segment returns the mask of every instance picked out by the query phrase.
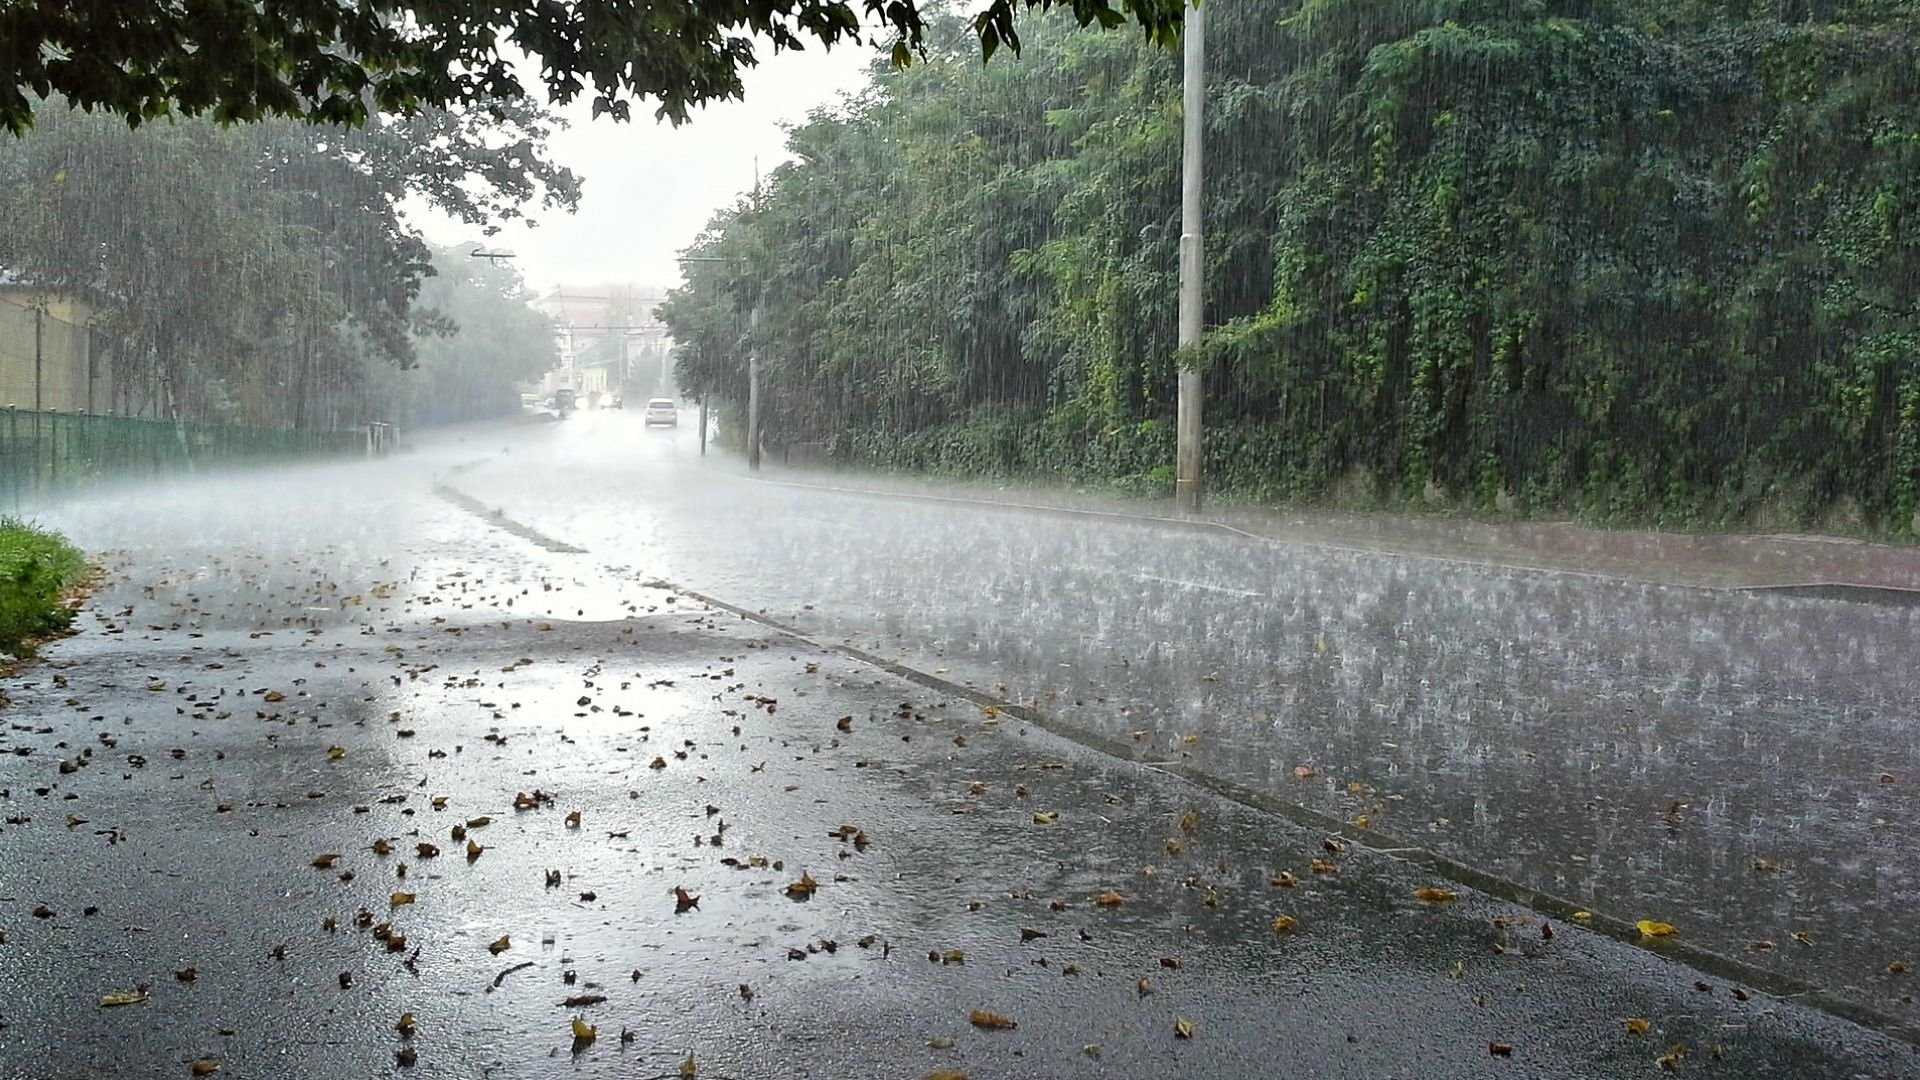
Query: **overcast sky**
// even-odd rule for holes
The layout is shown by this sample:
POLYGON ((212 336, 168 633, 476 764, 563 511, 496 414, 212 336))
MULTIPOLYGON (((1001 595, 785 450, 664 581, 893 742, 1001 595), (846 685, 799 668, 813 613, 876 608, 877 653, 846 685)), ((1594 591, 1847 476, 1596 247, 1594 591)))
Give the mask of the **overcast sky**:
POLYGON ((583 178, 583 195, 577 214, 545 213, 533 230, 515 222, 491 239, 433 212, 411 206, 409 215, 433 242, 450 245, 473 240, 516 252, 514 262, 531 287, 543 292, 559 284, 581 285, 616 282, 667 287, 679 281, 674 256, 694 239, 713 212, 752 187, 756 155, 763 174, 785 159, 783 123, 798 123, 813 109, 863 85, 867 53, 857 47, 764 56, 761 66, 744 73, 745 100, 710 105, 678 129, 652 120, 650 108, 635 104, 636 120, 625 124, 590 117, 590 100, 583 98, 562 111, 573 124, 550 142, 554 158, 583 178))

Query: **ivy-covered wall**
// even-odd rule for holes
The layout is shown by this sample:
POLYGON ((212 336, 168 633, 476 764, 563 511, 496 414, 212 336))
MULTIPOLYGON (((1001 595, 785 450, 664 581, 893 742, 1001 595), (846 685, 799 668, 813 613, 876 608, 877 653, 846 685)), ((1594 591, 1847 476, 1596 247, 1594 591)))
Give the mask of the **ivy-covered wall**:
MULTIPOLYGON (((1194 356, 1209 389, 1208 467, 1215 486, 1256 498, 1422 502, 1687 526, 1809 523, 1911 533, 1920 481, 1920 2, 1897 0, 1650 3, 1642 0, 1238 0, 1209 10, 1208 336, 1194 356)), ((795 154, 760 200, 719 216, 699 249, 734 261, 703 264, 669 304, 685 387, 737 395, 748 341, 765 355, 770 439, 820 444, 841 461, 965 473, 1044 474, 1153 489, 1166 485, 1172 459, 1179 113, 1178 58, 1117 36, 1045 26, 1016 62, 977 63, 955 25, 950 54, 901 73, 879 69, 860 98, 795 130, 795 154)))

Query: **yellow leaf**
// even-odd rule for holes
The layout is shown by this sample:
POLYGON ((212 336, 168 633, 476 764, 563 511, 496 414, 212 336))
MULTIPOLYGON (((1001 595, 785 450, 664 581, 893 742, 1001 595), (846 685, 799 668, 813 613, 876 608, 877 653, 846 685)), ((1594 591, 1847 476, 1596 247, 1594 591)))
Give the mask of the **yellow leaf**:
POLYGON ((809 898, 817 891, 818 883, 807 873, 803 872, 802 878, 798 881, 790 883, 785 889, 788 896, 797 899, 804 899, 809 898))
POLYGON ((927 1075, 925 1080, 969 1080, 966 1073, 950 1070, 940 1070, 927 1075))
POLYGON ((993 1012, 982 1010, 975 1010, 970 1013, 969 1020, 972 1025, 985 1029, 998 1030, 1011 1029, 1017 1027, 1017 1022, 1010 1018, 993 1012))
POLYGON ((1653 920, 1641 919, 1635 924, 1641 934, 1648 937, 1663 937, 1676 935, 1677 931, 1675 927, 1668 923, 1653 920))
POLYGON ((346 750, 342 747, 336 745, 329 747, 327 753, 329 760, 340 760, 345 756, 346 750))
POLYGON ((1648 1033, 1651 1029, 1651 1023, 1647 1019, 1636 1017, 1625 1018, 1624 1024, 1626 1031, 1631 1034, 1640 1035, 1648 1033))
POLYGON ((1045 811, 1033 813, 1033 822, 1038 825, 1050 825, 1057 822, 1059 815, 1059 811, 1045 811))
POLYGON ((679 1065, 679 1076, 685 1078, 692 1078, 697 1077, 697 1064, 693 1055, 690 1053, 679 1065))
POLYGON ((487 946, 491 954, 497 955, 505 951, 511 947, 510 936, 504 935, 487 946))
POLYGON ((1422 900, 1433 903, 1449 902, 1457 899, 1457 893, 1449 889, 1433 887, 1422 887, 1415 890, 1415 896, 1422 900))
POLYGON ((571 1022, 570 1026, 573 1039, 582 1042, 593 1041, 597 1036, 597 1028, 581 1018, 575 1017, 571 1022))
POLYGON ((415 1019, 411 1012, 404 1012, 395 1026, 397 1031, 404 1036, 411 1036, 416 1026, 415 1019))
POLYGON ((1120 906, 1124 901, 1124 897, 1117 891, 1110 889, 1095 897, 1094 902, 1097 906, 1108 907, 1120 906))
POLYGON ((1592 911, 1583 910, 1574 912, 1570 917, 1574 920, 1581 922, 1587 922, 1591 920, 1593 916, 1592 911))
POLYGON ((316 868, 326 869, 331 867, 340 857, 340 853, 327 853, 316 856, 312 861, 311 865, 316 868))
POLYGON ((1191 1021, 1183 1017, 1177 1017, 1174 1027, 1174 1033, 1177 1038, 1190 1039, 1194 1031, 1194 1026, 1191 1021))
POLYGON ((276 690, 270 691, 263 695, 263 701, 270 703, 277 703, 285 701, 286 695, 282 692, 276 690))
POLYGON ((140 1003, 146 1001, 148 997, 146 992, 138 989, 130 991, 105 994, 100 999, 100 1005, 104 1007, 122 1006, 140 1003))
POLYGON ((1292 931, 1297 923, 1293 916, 1284 914, 1274 916, 1272 923, 1272 930, 1277 933, 1283 933, 1292 931))

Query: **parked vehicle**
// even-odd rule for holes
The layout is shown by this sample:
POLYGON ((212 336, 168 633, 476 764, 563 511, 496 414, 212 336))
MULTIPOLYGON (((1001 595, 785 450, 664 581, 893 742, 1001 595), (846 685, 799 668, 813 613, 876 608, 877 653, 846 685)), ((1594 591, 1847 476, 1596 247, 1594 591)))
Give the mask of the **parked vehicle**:
POLYGON ((671 398, 655 398, 648 401, 645 413, 645 425, 650 427, 656 425, 677 427, 677 407, 671 398))
POLYGON ((551 400, 551 408, 557 416, 564 418, 572 412, 577 407, 577 394, 575 390, 564 388, 555 391, 551 400))

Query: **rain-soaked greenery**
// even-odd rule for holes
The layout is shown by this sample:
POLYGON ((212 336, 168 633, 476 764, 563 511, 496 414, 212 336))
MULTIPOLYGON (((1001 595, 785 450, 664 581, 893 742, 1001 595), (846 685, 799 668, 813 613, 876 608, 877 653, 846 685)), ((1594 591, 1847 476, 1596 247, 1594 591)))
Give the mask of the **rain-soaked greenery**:
POLYGON ((273 121, 231 127, 195 119, 129 129, 123 120, 48 103, 30 133, 0 143, 0 282, 27 291, 23 304, 67 298, 84 304, 92 340, 112 369, 113 398, 95 411, 274 427, 340 428, 371 420, 411 423, 491 415, 519 407, 514 382, 543 373, 555 353, 551 335, 511 271, 431 248, 401 214, 402 199, 417 197, 478 228, 522 217, 533 207, 570 208, 579 200, 579 180, 547 157, 545 143, 557 121, 534 107, 501 105, 501 115, 431 110, 356 130, 273 121))
MULTIPOLYGON (((1920 475, 1920 77, 1914 57, 1920 5, 1904 0, 1652 3, 1638 0, 1228 0, 1208 6, 1207 337, 1193 359, 1206 372, 1209 472, 1214 487, 1254 498, 1429 504, 1688 525, 1810 524, 1911 534, 1920 475)), ((681 345, 682 386, 742 401, 748 348, 763 353, 766 441, 847 462, 972 474, 1044 474, 1162 491, 1173 459, 1181 59, 1133 39, 1035 19, 1019 62, 978 64, 967 28, 951 19, 935 28, 934 60, 901 72, 878 64, 865 91, 793 131, 795 160, 711 226, 666 314, 681 345)))

